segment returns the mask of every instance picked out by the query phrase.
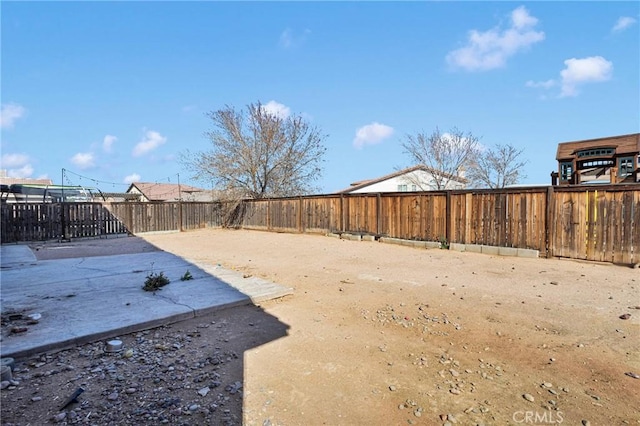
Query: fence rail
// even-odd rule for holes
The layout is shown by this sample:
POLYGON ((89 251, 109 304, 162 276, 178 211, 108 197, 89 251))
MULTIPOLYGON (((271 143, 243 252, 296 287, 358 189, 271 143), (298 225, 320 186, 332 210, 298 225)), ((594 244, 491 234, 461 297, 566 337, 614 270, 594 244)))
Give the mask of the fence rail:
POLYGON ((516 188, 505 190, 474 190, 410 193, 342 194, 259 200, 245 200, 235 205, 193 202, 171 203, 123 203, 8 204, 2 205, 2 242, 7 242, 82 237, 124 232, 137 233, 156 231, 185 230, 221 226, 225 223, 241 228, 280 232, 313 233, 341 232, 358 233, 406 239, 532 249, 539 250, 540 255, 631 264, 640 262, 640 185, 590 185, 592 186, 516 188))

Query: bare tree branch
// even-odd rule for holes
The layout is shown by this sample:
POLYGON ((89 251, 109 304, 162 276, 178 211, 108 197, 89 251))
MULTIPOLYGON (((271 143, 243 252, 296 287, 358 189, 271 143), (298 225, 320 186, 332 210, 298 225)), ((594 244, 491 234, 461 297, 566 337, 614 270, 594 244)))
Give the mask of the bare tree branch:
POLYGON ((312 183, 320 177, 322 170, 321 166, 326 150, 323 144, 326 136, 299 116, 281 117, 269 112, 259 103, 247 105, 245 111, 239 111, 229 106, 207 114, 214 126, 213 130, 206 133, 212 144, 211 151, 192 153, 187 151, 181 157, 181 162, 193 172, 195 178, 211 180, 218 189, 248 198, 257 198, 299 195, 316 190, 312 183))
MULTIPOLYGON (((454 127, 447 133, 442 134, 438 128, 431 134, 419 133, 415 135, 408 135, 402 146, 413 162, 419 165, 424 165, 439 173, 432 173, 433 183, 437 190, 449 189, 448 184, 452 177, 462 175, 467 165, 472 162, 479 151, 479 138, 470 133, 465 133, 454 127)), ((426 190, 430 188, 420 188, 426 190)))
POLYGON ((502 188, 519 183, 521 179, 526 177, 522 170, 528 161, 522 159, 523 149, 518 149, 509 144, 504 145, 496 144, 494 149, 489 149, 479 154, 469 169, 468 177, 479 186, 488 187, 494 189, 502 188))

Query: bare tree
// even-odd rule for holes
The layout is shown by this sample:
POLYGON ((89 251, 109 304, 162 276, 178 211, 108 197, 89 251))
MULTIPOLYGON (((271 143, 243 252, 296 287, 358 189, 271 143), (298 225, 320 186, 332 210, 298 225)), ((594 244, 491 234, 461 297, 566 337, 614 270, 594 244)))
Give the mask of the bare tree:
POLYGON ((207 113, 215 128, 205 134, 211 141, 213 146, 210 151, 193 153, 187 151, 181 158, 183 164, 194 172, 194 178, 213 182, 214 186, 232 199, 289 196, 299 195, 316 190, 313 184, 321 175, 321 165, 326 149, 322 143, 326 137, 317 128, 312 126, 300 116, 294 115, 284 117, 267 111, 260 102, 246 106, 246 110, 238 111, 231 106, 207 113))
POLYGON ((494 149, 488 149, 480 153, 469 169, 468 178, 478 185, 496 189, 502 188, 519 183, 521 179, 526 177, 522 170, 528 161, 522 159, 523 149, 518 149, 509 144, 502 145, 497 143, 494 149))
MULTIPOLYGON (((430 168, 434 187, 438 190, 449 189, 448 184, 451 179, 462 175, 467 165, 474 161, 479 149, 479 138, 470 133, 465 133, 454 127, 447 133, 441 133, 437 127, 432 134, 419 133, 415 135, 408 135, 402 146, 413 162, 420 165, 425 165, 430 168)), ((424 190, 429 188, 420 188, 424 190)))

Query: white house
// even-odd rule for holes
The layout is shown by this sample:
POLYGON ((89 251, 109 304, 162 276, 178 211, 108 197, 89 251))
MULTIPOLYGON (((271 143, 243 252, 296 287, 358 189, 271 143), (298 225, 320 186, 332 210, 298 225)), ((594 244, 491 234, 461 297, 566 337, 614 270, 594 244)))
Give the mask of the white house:
POLYGON ((367 193, 428 191, 437 190, 436 178, 441 180, 443 188, 448 190, 461 189, 466 189, 467 180, 462 176, 454 176, 431 168, 423 165, 419 165, 392 173, 378 178, 352 183, 350 187, 337 192, 342 193, 367 193))

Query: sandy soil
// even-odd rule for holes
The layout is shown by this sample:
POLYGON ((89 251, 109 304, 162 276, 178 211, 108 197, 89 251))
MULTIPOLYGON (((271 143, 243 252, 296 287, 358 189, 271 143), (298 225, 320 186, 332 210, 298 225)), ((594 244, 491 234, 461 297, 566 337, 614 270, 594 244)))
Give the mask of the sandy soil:
MULTIPOLYGON (((32 401, 35 376, 42 396, 49 389, 71 389, 77 383, 87 382, 86 401, 102 401, 92 406, 99 415, 70 423, 102 424, 95 419, 109 420, 109 424, 159 424, 159 418, 170 424, 236 424, 259 425, 444 425, 588 424, 593 425, 640 424, 640 325, 640 270, 613 265, 554 259, 525 259, 412 248, 376 242, 347 241, 323 236, 224 230, 203 230, 180 233, 144 235, 144 241, 198 263, 217 264, 294 288, 294 295, 252 307, 237 308, 123 338, 129 345, 152 343, 130 362, 117 365, 131 373, 150 364, 159 342, 179 342, 169 358, 164 355, 155 374, 137 376, 134 385, 92 378, 91 372, 103 362, 92 345, 49 357, 26 361, 16 374, 21 384, 2 391, 2 424, 39 424, 37 419, 50 421, 58 411, 41 399, 32 401), (217 377, 219 387, 204 397, 195 394, 204 384, 172 384, 157 377, 189 365, 194 370, 217 377), (159 396, 149 403, 156 393, 166 400, 161 380, 176 398, 169 410, 149 410, 143 415, 129 415, 144 406, 159 406, 159 396), (60 357, 76 371, 61 371, 49 376, 37 376, 34 363, 60 363, 60 357), (221 363, 200 362, 213 352, 238 354, 221 363), (133 386, 132 396, 106 401, 119 385, 123 396, 133 386), (87 375, 75 382, 69 382, 81 370, 87 375)), ((78 408, 73 419, 84 419, 91 407, 89 403, 78 408)))
POLYGON ((193 260, 216 263, 293 287, 294 296, 262 304, 263 309, 290 327, 287 336, 244 352, 244 419, 246 424, 444 424, 449 414, 460 424, 580 424, 584 419, 593 425, 640 424, 640 380, 624 373, 640 374, 640 270, 618 266, 557 259, 525 259, 436 250, 423 250, 374 242, 355 242, 320 236, 241 231, 208 230, 178 234, 150 235, 144 238, 151 244, 193 260), (632 316, 626 320, 618 318, 627 312, 632 316))

